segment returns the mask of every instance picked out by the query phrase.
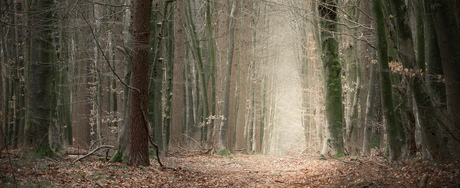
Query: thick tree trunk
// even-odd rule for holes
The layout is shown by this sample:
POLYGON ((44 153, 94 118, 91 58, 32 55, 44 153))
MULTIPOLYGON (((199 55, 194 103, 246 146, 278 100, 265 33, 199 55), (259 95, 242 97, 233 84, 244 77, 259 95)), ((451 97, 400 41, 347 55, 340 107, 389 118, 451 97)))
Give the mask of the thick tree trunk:
MULTIPOLYGON (((6 139, 7 138, 5 134, 5 126, 6 124, 4 120, 5 118, 5 108, 6 100, 4 100, 5 90, 4 86, 5 80, 4 69, 5 69, 4 65, 5 65, 7 61, 5 57, 6 43, 7 42, 2 39, 0 39, 0 110, 2 111, 0 114, 0 119, 2 120, 0 124, 0 146, 4 146, 4 144, 8 142, 6 139)), ((0 36, 4 36, 4 29, 0 30, 0 36)), ((2 23, 0 23, 0 27, 4 28, 5 25, 2 23)))
MULTIPOLYGON (((90 90, 89 80, 88 76, 90 71, 90 62, 88 61, 89 57, 87 52, 85 40, 87 36, 82 37, 82 34, 75 31, 70 35, 71 41, 71 53, 70 62, 73 68, 71 78, 74 84, 72 89, 73 91, 72 100, 72 120, 73 130, 72 135, 74 139, 73 143, 75 147, 87 149, 87 148, 91 143, 91 134, 90 117, 91 107, 89 90, 90 90)), ((84 25, 84 31, 89 32, 89 27, 81 16, 87 16, 86 11, 81 10, 81 15, 76 14, 72 21, 80 25, 84 25)))
POLYGON ((30 25, 37 33, 31 38, 30 51, 30 59, 27 78, 27 96, 29 97, 26 104, 27 111, 26 116, 26 125, 25 130, 26 142, 25 146, 28 148, 32 148, 32 152, 40 156, 51 156, 55 155, 54 151, 51 149, 49 137, 49 129, 52 119, 51 109, 52 91, 52 75, 51 65, 53 61, 52 32, 52 26, 53 22, 51 18, 52 13, 50 11, 54 3, 52 0, 48 0, 44 1, 41 1, 36 4, 31 5, 32 9, 30 11, 31 16, 30 25))
POLYGON ((450 136, 448 141, 449 147, 453 153, 458 153, 455 157, 460 158, 460 153, 455 151, 460 147, 460 97, 458 97, 460 90, 460 66, 458 66, 458 62, 460 62, 460 46, 458 45, 460 42, 460 34, 457 27, 455 17, 452 1, 448 0, 432 0, 430 5, 426 5, 433 8, 433 15, 441 58, 446 88, 447 110, 449 117, 449 123, 447 132, 450 136))
MULTIPOLYGON (((343 143, 343 116, 342 93, 341 70, 341 65, 338 52, 338 42, 334 35, 337 30, 337 6, 336 1, 330 0, 322 0, 318 8, 321 18, 321 25, 322 29, 321 34, 322 58, 323 62, 323 70, 325 81, 325 89, 326 112, 328 137, 326 142, 323 144, 327 144, 330 150, 330 155, 335 155, 344 152, 343 143)), ((327 153, 321 153, 324 155, 327 153)))
POLYGON ((134 89, 131 90, 132 95, 130 105, 131 110, 130 115, 131 126, 130 141, 130 151, 128 161, 128 165, 135 166, 146 166, 150 165, 148 151, 149 135, 147 121, 148 87, 148 65, 149 53, 150 17, 151 11, 150 11, 152 2, 149 0, 136 0, 134 3, 133 32, 133 41, 132 81, 134 89))
MULTIPOLYGON (((448 115, 446 111, 446 90, 445 85, 441 79, 443 74, 442 62, 434 23, 432 9, 430 5, 430 0, 423 0, 424 6, 424 12, 423 16, 424 22, 424 45, 425 43, 424 53, 425 57, 427 74, 425 74, 425 80, 429 93, 432 109, 425 113, 421 111, 419 113, 419 118, 426 118, 429 126, 429 129, 422 131, 422 142, 423 150, 422 154, 425 159, 432 158, 433 154, 437 155, 442 158, 442 156, 449 156, 448 148, 440 146, 443 135, 443 132, 440 125, 442 125, 449 118, 446 118, 448 115), (435 151, 430 151, 430 146, 435 148, 439 146, 439 154, 435 151), (432 136, 439 137, 433 140, 428 137, 432 136), (436 118, 432 118, 434 113, 436 118), (432 114, 430 115, 423 115, 425 114, 432 114), (433 141, 426 141, 431 140, 433 141)), ((418 59, 418 64, 423 63, 424 62, 418 59)), ((420 5, 422 2, 419 2, 420 5)))
MULTIPOLYGON (((207 43, 208 52, 210 67, 209 73, 211 85, 210 90, 211 99, 210 100, 210 110, 209 114, 207 121, 209 121, 209 127, 204 134, 207 134, 206 139, 206 144, 214 145, 213 141, 214 137, 214 127, 215 127, 214 123, 216 122, 214 117, 216 114, 216 61, 215 48, 214 44, 215 42, 212 29, 213 25, 212 20, 212 15, 211 9, 213 8, 212 1, 206 1, 206 32, 208 44, 207 43)), ((207 90, 202 92, 208 92, 207 90)))
POLYGON ((382 7, 382 0, 372 0, 372 10, 374 18, 374 25, 376 29, 377 41, 378 53, 378 57, 380 72, 381 92, 383 111, 387 126, 387 133, 388 141, 390 152, 389 160, 398 160, 401 156, 401 141, 398 135, 399 123, 397 123, 396 116, 394 109, 393 101, 392 84, 390 77, 389 67, 388 62, 388 47, 387 36, 382 7))
POLYGON ((224 118, 221 125, 219 145, 219 150, 227 149, 229 145, 228 135, 229 123, 229 116, 230 118, 229 112, 232 107, 230 104, 230 97, 232 78, 233 59, 234 51, 234 38, 235 28, 234 24, 235 20, 235 9, 237 6, 238 2, 235 0, 232 3, 232 7, 230 13, 229 19, 230 19, 228 31, 229 33, 229 44, 227 56, 228 56, 227 65, 227 74, 226 72, 224 99, 223 114, 224 118))
POLYGON ((183 1, 176 1, 174 15, 174 54, 173 75, 172 110, 171 139, 178 142, 182 144, 180 139, 183 137, 181 133, 186 133, 181 130, 185 123, 185 97, 184 93, 185 87, 184 73, 185 61, 185 43, 186 37, 185 28, 185 24, 184 5, 183 1))
MULTIPOLYGON (((248 110, 249 103, 247 99, 249 92, 249 87, 250 83, 248 79, 249 75, 250 58, 251 46, 251 29, 245 26, 251 22, 252 18, 251 14, 242 14, 242 18, 236 24, 236 28, 238 28, 238 34, 241 39, 239 42, 238 47, 239 51, 238 64, 237 88, 239 88, 237 92, 237 110, 235 120, 236 124, 235 139, 235 149, 247 149, 246 142, 247 142, 246 137, 245 123, 248 117, 249 109, 248 110)), ((253 3, 249 1, 242 1, 240 8, 239 6, 241 12, 254 12, 253 3)))

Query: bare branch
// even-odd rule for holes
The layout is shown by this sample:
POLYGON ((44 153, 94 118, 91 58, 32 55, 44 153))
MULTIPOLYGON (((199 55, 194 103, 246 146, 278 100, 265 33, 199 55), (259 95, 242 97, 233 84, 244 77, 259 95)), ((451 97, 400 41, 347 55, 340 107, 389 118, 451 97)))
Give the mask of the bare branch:
POLYGON ((87 157, 91 155, 100 149, 105 148, 112 148, 115 146, 107 145, 103 145, 99 146, 98 148, 96 148, 85 155, 78 158, 73 161, 72 160, 72 164, 73 164, 78 161, 87 157))
POLYGON ((91 34, 93 38, 95 41, 97 48, 103 53, 101 53, 104 58, 105 59, 108 66, 114 75, 116 76, 120 83, 122 83, 122 84, 130 89, 134 90, 138 92, 140 92, 140 90, 131 86, 127 85, 115 71, 113 67, 111 66, 110 61, 105 54, 102 48, 97 40, 96 36, 91 26, 91 25, 82 12, 78 9, 77 10, 81 15, 84 20, 87 24, 91 31, 91 34))

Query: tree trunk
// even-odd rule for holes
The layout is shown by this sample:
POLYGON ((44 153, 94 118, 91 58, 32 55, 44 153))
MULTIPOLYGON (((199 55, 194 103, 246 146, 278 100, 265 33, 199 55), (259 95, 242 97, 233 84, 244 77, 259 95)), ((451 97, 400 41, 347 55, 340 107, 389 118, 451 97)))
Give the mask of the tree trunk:
POLYGON ((163 141, 164 143, 164 154, 168 153, 171 136, 171 128, 172 106, 173 79, 174 64, 173 60, 174 56, 174 23, 167 21, 174 19, 169 12, 173 12, 173 6, 169 6, 171 2, 166 2, 164 11, 164 15, 168 15, 162 21, 165 26, 164 32, 162 32, 166 39, 165 44, 165 52, 166 60, 165 69, 163 89, 162 93, 163 93, 164 102, 163 107, 164 105, 164 112, 165 116, 163 117, 164 135, 163 141))
MULTIPOLYGON (((88 38, 81 36, 84 34, 74 31, 71 35, 71 49, 70 62, 73 68, 71 76, 73 85, 72 113, 72 118, 74 145, 76 147, 85 149, 91 145, 91 133, 90 118, 91 104, 89 100, 90 81, 88 77, 90 70, 90 62, 88 61, 89 57, 87 52, 85 40, 88 38)), ((81 15, 75 12, 74 22, 79 25, 82 24, 85 32, 89 32, 89 27, 81 17, 86 16, 86 11, 80 9, 81 15)))
POLYGON ((49 129, 52 119, 51 109, 52 95, 52 75, 51 65, 53 62, 53 56, 54 50, 52 46, 52 34, 53 20, 51 19, 52 13, 51 11, 54 1, 50 0, 36 2, 39 4, 32 4, 33 9, 30 10, 31 18, 29 25, 38 33, 31 38, 30 51, 30 59, 27 78, 27 96, 29 97, 26 103, 27 112, 26 115, 26 125, 25 130, 26 142, 25 146, 33 149, 30 151, 40 156, 54 156, 55 154, 50 145, 49 134, 49 129))
POLYGON ((432 0, 428 6, 432 7, 433 11, 434 24, 435 26, 441 57, 446 89, 447 107, 447 111, 449 118, 448 132, 449 136, 448 145, 452 152, 457 154, 456 158, 460 158, 460 153, 455 151, 460 147, 460 97, 457 96, 460 92, 460 66, 458 66, 458 62, 460 62, 460 46, 458 45, 460 42, 460 35, 456 23, 452 1, 448 0, 432 0))
MULTIPOLYGON (((338 51, 338 42, 334 35, 336 34, 337 30, 337 5, 336 1, 330 0, 322 0, 318 7, 319 12, 322 19, 321 22, 321 28, 324 28, 321 32, 322 59, 323 61, 323 70, 325 81, 325 93, 326 109, 327 127, 328 135, 327 142, 323 142, 328 145, 331 155, 336 155, 343 152, 343 120, 342 92, 341 71, 341 66, 338 51)), ((321 153, 324 155, 327 153, 321 153)))
POLYGON ((236 0, 233 0, 229 18, 230 19, 228 31, 229 31, 229 44, 227 56, 228 60, 227 61, 227 70, 225 82, 224 103, 223 108, 224 108, 223 112, 224 120, 222 121, 220 133, 219 150, 227 149, 229 144, 228 136, 229 122, 229 116, 230 118, 229 112, 231 107, 230 104, 230 97, 232 78, 233 59, 234 51, 234 38, 235 28, 234 24, 235 20, 235 9, 238 3, 236 0))
POLYGON ((398 135, 399 124, 397 122, 396 115, 394 109, 393 101, 392 84, 390 76, 388 61, 388 47, 387 36, 383 13, 382 8, 382 0, 372 0, 372 10, 374 18, 374 25, 376 29, 378 54, 378 58, 380 71, 381 92, 383 112, 386 120, 387 128, 387 133, 388 141, 390 152, 389 160, 398 160, 401 155, 401 148, 400 146, 401 142, 398 135))
POLYGON ((196 27, 193 18, 191 0, 185 0, 186 8, 185 14, 186 20, 186 24, 189 29, 188 29, 190 36, 192 52, 195 59, 196 65, 194 66, 196 69, 196 74, 198 78, 196 81, 198 87, 197 92, 200 96, 198 97, 200 100, 202 109, 200 109, 201 116, 198 115, 201 126, 201 140, 204 144, 208 140, 207 136, 209 125, 207 122, 211 115, 209 110, 208 89, 206 80, 206 76, 204 68, 204 62, 199 38, 197 35, 196 27))
POLYGON ((363 145, 362 154, 364 155, 368 155, 370 154, 372 129, 373 129, 372 120, 374 115, 373 110, 374 112, 375 96, 375 91, 376 89, 374 87, 376 83, 376 66, 372 61, 369 66, 370 68, 369 73, 370 71, 369 85, 366 104, 365 107, 365 116, 363 141, 363 145))
POLYGON ((185 59, 185 39, 186 41, 185 24, 184 5, 183 1, 176 1, 174 15, 174 54, 173 75, 172 110, 172 114, 171 135, 171 139, 182 144, 180 138, 182 137, 181 133, 186 133, 181 131, 181 129, 185 123, 185 97, 184 93, 185 85, 184 75, 185 59))
MULTIPOLYGON (((216 111, 216 63, 215 46, 214 44, 215 42, 212 29, 213 25, 212 20, 212 15, 213 15, 211 11, 212 7, 212 1, 206 1, 206 31, 208 43, 208 47, 207 45, 209 55, 210 71, 209 70, 211 85, 210 89, 211 99, 209 116, 206 117, 208 122, 210 122, 208 126, 206 139, 207 144, 214 145, 213 141, 214 137, 214 127, 216 111)), ((207 90, 202 92, 208 92, 207 90)))
MULTIPOLYGON (((235 119, 235 149, 244 149, 248 150, 246 143, 246 125, 247 115, 249 112, 248 106, 250 106, 248 101, 249 87, 250 83, 248 79, 249 75, 250 58, 251 46, 251 29, 245 25, 250 23, 252 19, 252 14, 241 14, 242 18, 235 24, 238 29, 238 35, 241 39, 238 44, 239 54, 238 61, 237 86, 237 107, 235 119)), ((253 2, 247 1, 241 1, 240 12, 253 12, 253 2)))
MULTIPOLYGON (((129 142, 130 130, 130 122, 129 118, 130 110, 129 104, 131 97, 131 93, 129 88, 123 85, 123 97, 121 97, 123 100, 123 104, 121 105, 123 114, 122 115, 123 122, 118 124, 119 128, 118 137, 118 143, 119 145, 117 150, 113 156, 110 160, 110 162, 120 162, 124 160, 129 156, 130 146, 129 142)), ((132 42, 132 37, 129 31, 130 25, 132 18, 132 10, 129 8, 125 8, 123 11, 122 26, 122 31, 123 35, 122 39, 124 48, 117 46, 118 50, 123 52, 124 56, 125 65, 124 70, 124 83, 129 85, 131 82, 131 74, 132 60, 130 55, 128 51, 126 50, 128 46, 131 46, 132 42)), ((131 7, 131 0, 125 0, 123 4, 126 7, 131 7)))
POLYGON ((146 113, 147 115, 148 95, 148 73, 149 45, 151 4, 153 3, 149 0, 139 0, 134 1, 133 32, 133 37, 132 72, 133 72, 132 77, 133 88, 131 91, 132 95, 130 105, 131 110, 130 115, 131 126, 130 141, 130 151, 128 161, 128 165, 133 166, 146 166, 150 165, 148 151, 149 136, 146 113))
MULTIPOLYGON (((6 42, 2 37, 0 40, 0 111, 1 109, 0 118, 1 121, 0 126, 0 146, 5 146, 3 145, 9 141, 5 140, 8 138, 5 134, 5 126, 6 124, 4 120, 5 120, 5 108, 6 100, 4 100, 5 90, 4 86, 5 80, 4 69, 5 71, 5 65, 7 61, 5 57, 6 42)), ((4 29, 0 30, 0 36, 4 36, 4 29)), ((2 23, 0 23, 0 27, 3 28, 6 26, 2 23)))
MULTIPOLYGON (((426 130, 422 125, 422 135, 423 157, 426 159, 433 158, 432 154, 441 157, 450 155, 447 147, 442 147, 440 144, 443 136, 443 132, 440 125, 445 124, 443 121, 448 121, 446 109, 446 90, 444 82, 441 81, 443 72, 441 56, 433 20, 433 13, 430 4, 430 0, 423 0, 424 9, 423 13, 424 25, 424 46, 425 44, 424 52, 426 64, 426 69, 425 80, 428 90, 430 98, 429 99, 433 109, 426 112, 419 111, 419 118, 426 118, 429 126, 426 130), (434 148, 439 147, 439 155, 437 151, 430 151, 430 147, 434 148), (438 137, 430 139, 429 136, 438 137), (434 113, 436 118, 432 118, 434 113), (431 114, 429 115, 423 115, 425 114, 431 114), (431 140, 433 141, 426 141, 431 140)), ((419 64, 423 63, 420 58, 418 61, 419 64)), ((422 2, 418 3, 422 5, 422 2)))

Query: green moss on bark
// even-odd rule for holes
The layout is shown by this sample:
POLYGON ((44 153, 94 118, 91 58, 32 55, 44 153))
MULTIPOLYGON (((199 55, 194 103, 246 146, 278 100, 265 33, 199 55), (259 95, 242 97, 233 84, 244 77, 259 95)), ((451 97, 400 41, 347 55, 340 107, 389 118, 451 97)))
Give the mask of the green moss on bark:
POLYGON ((220 156, 231 157, 231 152, 227 149, 223 149, 219 151, 219 154, 220 156))
POLYGON ((325 82, 325 90, 324 88, 326 105, 326 118, 328 123, 327 128, 330 134, 330 154, 334 155, 343 152, 343 138, 342 133, 343 121, 342 90, 341 74, 342 66, 340 62, 338 50, 338 42, 334 35, 337 30, 337 5, 335 1, 329 0, 322 0, 322 2, 318 8, 320 14, 323 19, 321 21, 321 25, 322 29, 321 34, 322 42, 321 40, 323 69, 325 82))
POLYGON ((115 153, 109 161, 110 162, 123 162, 123 156, 122 152, 119 151, 121 150, 116 150, 116 151, 115 153))

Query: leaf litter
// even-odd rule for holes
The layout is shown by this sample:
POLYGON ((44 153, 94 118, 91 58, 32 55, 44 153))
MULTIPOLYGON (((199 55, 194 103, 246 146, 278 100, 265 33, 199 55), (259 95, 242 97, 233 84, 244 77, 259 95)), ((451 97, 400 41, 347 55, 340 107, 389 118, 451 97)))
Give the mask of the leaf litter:
POLYGON ((167 168, 161 168, 153 158, 149 167, 130 167, 123 163, 109 163, 99 156, 92 156, 72 164, 72 158, 66 157, 59 159, 41 159, 25 160, 20 158, 18 154, 10 153, 2 153, 0 157, 0 187, 118 187, 454 187, 460 185, 460 164, 456 161, 442 164, 421 160, 410 160, 390 163, 381 157, 343 157, 338 159, 328 158, 324 160, 312 156, 292 157, 235 154, 229 157, 214 155, 186 154, 176 154, 162 158, 167 168))

